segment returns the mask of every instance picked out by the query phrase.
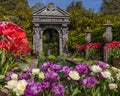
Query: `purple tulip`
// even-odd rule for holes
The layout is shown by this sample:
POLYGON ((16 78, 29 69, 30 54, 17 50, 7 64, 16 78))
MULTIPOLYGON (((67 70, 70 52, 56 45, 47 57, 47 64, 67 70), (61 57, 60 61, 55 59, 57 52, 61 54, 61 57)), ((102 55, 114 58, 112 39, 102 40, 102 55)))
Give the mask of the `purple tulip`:
POLYGON ((63 66, 59 64, 55 64, 51 66, 50 65, 50 70, 52 71, 56 71, 54 72, 59 71, 61 70, 63 66))
POLYGON ((65 90, 64 86, 61 84, 59 84, 51 87, 53 88, 51 89, 52 91, 53 96, 64 96, 65 90))
POLYGON ((47 71, 49 71, 50 66, 54 65, 53 64, 52 62, 45 62, 44 64, 43 62, 42 69, 42 70, 46 72, 47 71))
POLYGON ((83 85, 83 79, 80 78, 80 80, 78 82, 79 85, 83 85))
POLYGON ((64 66, 63 69, 62 69, 65 75, 68 75, 71 70, 73 70, 73 67, 64 66))
POLYGON ((84 63, 79 63, 81 64, 77 64, 75 68, 76 70, 77 71, 79 72, 77 73, 84 74, 88 74, 90 71, 90 69, 88 65, 84 63))
POLYGON ((19 80, 25 79, 26 80, 30 79, 30 74, 27 72, 23 73, 23 74, 19 76, 19 80))
POLYGON ((43 92, 41 91, 43 91, 40 83, 31 82, 27 84, 29 85, 26 86, 26 88, 24 92, 26 96, 36 96, 41 93, 43 92))
POLYGON ((17 72, 13 71, 9 72, 6 74, 6 79, 7 81, 11 80, 11 75, 13 74, 17 74, 17 72))
POLYGON ((43 80, 45 81, 43 81, 40 83, 43 90, 49 89, 50 87, 50 82, 43 80))
POLYGON ((71 81, 71 78, 68 76, 66 77, 67 81, 71 81))
POLYGON ((52 71, 45 73, 45 79, 51 82, 55 82, 59 80, 59 76, 58 73, 54 72, 55 71, 52 71))
POLYGON ((83 81, 83 85, 87 87, 87 88, 91 88, 95 86, 97 83, 98 81, 94 78, 96 77, 91 76, 90 77, 86 77, 83 81))
POLYGON ((103 77, 101 73, 97 73, 97 77, 100 79, 103 79, 103 77))
POLYGON ((107 64, 101 61, 97 61, 99 62, 96 62, 96 65, 100 66, 103 70, 106 70, 107 68, 107 64))

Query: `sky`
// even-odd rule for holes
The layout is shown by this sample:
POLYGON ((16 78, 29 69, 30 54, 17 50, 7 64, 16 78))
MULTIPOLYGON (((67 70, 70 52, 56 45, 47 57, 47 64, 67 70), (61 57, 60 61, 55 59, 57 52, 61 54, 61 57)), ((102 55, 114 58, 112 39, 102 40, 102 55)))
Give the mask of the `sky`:
POLYGON ((46 5, 47 4, 51 2, 55 4, 61 8, 65 10, 68 5, 73 1, 82 1, 83 5, 86 9, 90 9, 90 8, 94 9, 94 12, 98 12, 101 5, 102 4, 102 0, 28 0, 29 5, 32 6, 36 3, 39 2, 41 2, 46 5))

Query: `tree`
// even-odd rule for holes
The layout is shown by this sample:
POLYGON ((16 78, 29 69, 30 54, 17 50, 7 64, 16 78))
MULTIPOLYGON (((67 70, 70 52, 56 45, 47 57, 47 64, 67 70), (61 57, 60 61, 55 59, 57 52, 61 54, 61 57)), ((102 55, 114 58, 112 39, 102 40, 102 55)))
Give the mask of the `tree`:
POLYGON ((43 3, 39 2, 37 3, 33 6, 31 7, 33 11, 36 11, 45 6, 43 3))
POLYGON ((82 2, 80 1, 74 2, 74 1, 67 7, 67 11, 71 14, 70 17, 70 22, 71 20, 69 27, 70 30, 69 35, 69 39, 67 43, 68 43, 70 50, 74 49, 77 44, 81 44, 85 43, 86 29, 88 26, 92 29, 94 29, 94 28, 103 26, 103 22, 104 22, 103 18, 101 14, 95 14, 92 9, 87 10, 82 6, 82 2))
POLYGON ((120 14, 120 0, 103 0, 103 3, 100 9, 100 12, 104 13, 102 14, 111 15, 115 15, 119 14, 120 16, 119 12, 120 14))
POLYGON ((31 23, 32 19, 31 12, 32 12, 30 6, 29 8, 27 0, 0 0, 0 10, 2 10, 0 14, 0 20, 3 21, 4 21, 4 17, 3 19, 4 16, 8 18, 9 19, 8 21, 12 22, 19 25, 21 27, 25 30, 27 31, 27 35, 31 41, 32 38, 31 35, 32 35, 31 33, 31 29, 30 26, 31 28, 31 23))

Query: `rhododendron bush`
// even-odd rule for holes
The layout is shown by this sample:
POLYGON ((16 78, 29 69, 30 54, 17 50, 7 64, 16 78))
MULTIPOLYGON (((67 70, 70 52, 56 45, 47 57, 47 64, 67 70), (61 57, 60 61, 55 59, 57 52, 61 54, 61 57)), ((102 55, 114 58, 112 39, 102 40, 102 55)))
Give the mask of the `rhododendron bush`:
POLYGON ((13 70, 13 71, 7 73, 6 76, 6 82, 7 80, 5 87, 6 88, 11 92, 12 96, 103 96, 101 95, 108 96, 118 96, 120 95, 119 90, 120 92, 120 84, 119 86, 120 80, 120 69, 114 68, 116 67, 111 67, 107 64, 101 61, 98 61, 94 63, 90 67, 89 65, 84 63, 85 62, 78 63, 75 67, 65 66, 59 64, 55 64, 51 62, 44 62, 41 69, 35 68, 36 69, 31 69, 27 68, 23 70, 18 72, 13 70))
POLYGON ((28 45, 28 41, 26 36, 26 32, 17 25, 9 22, 0 22, 0 37, 1 35, 0 44, 0 48, 2 48, 8 51, 13 52, 11 53, 15 56, 26 56, 29 50, 31 50, 31 46, 28 45))

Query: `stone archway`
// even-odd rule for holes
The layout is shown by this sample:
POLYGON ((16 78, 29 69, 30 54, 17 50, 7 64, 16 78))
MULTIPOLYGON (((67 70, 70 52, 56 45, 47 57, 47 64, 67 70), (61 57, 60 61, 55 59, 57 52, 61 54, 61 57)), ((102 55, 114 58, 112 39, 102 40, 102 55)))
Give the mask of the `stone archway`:
POLYGON ((46 6, 37 11, 33 12, 33 22, 32 20, 33 24, 33 46, 34 50, 40 53, 43 52, 43 34, 45 30, 49 28, 53 28, 53 29, 57 30, 57 31, 59 35, 59 53, 61 54, 65 53, 66 49, 65 44, 68 39, 68 25, 70 21, 69 20, 70 14, 60 8, 56 6, 52 3, 51 3, 46 6))
POLYGON ((59 34, 56 29, 50 28, 46 29, 43 33, 43 37, 42 35, 43 39, 43 52, 45 55, 46 56, 52 55, 57 56, 59 55, 59 34))

